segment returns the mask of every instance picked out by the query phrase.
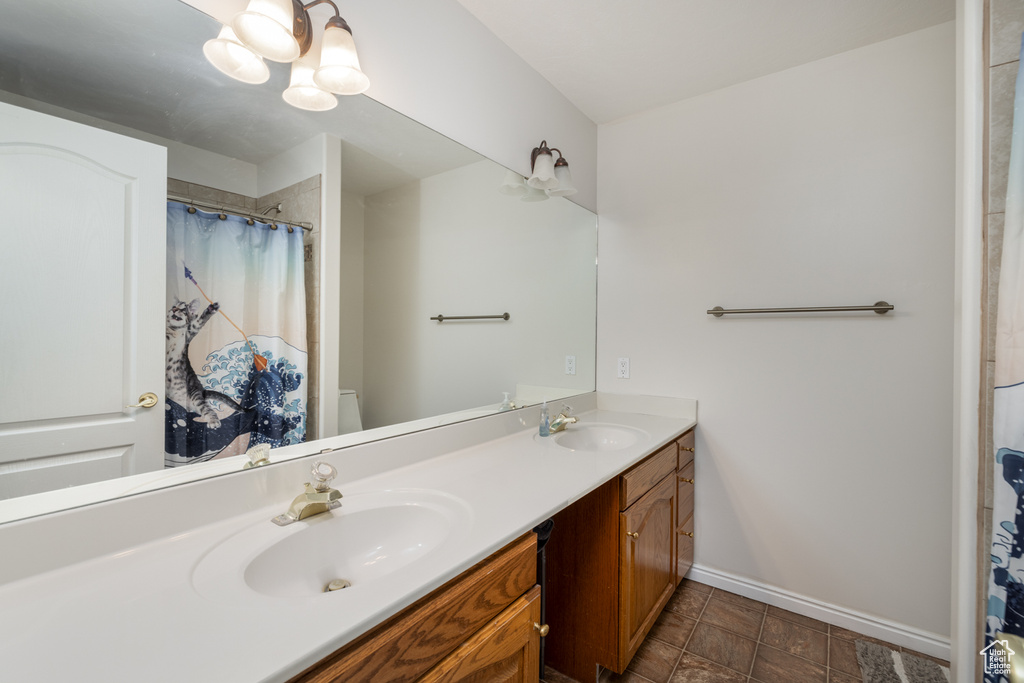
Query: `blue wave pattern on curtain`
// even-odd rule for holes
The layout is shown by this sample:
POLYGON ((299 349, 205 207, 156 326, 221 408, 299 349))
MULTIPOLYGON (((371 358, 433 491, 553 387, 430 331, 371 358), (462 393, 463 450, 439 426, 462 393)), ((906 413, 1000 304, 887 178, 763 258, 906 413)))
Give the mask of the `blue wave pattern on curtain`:
MULTIPOLYGON (((1010 163, 1005 210, 1005 223, 997 311, 995 382, 993 413, 993 441, 995 453, 991 558, 986 625, 986 652, 1001 633, 1024 636, 1024 69, 1019 68, 1017 77, 1010 163)), ((987 656, 984 668, 985 683, 1004 683, 1008 681, 1002 665, 991 664, 987 656)), ((1024 65, 1024 44, 1020 55, 1024 65)))
POLYGON ((186 204, 170 201, 167 206, 167 329, 165 466, 172 467, 243 453, 255 444, 266 443, 273 447, 304 442, 306 427, 307 355, 302 230, 262 223, 249 226, 246 219, 198 211, 190 214, 186 204))

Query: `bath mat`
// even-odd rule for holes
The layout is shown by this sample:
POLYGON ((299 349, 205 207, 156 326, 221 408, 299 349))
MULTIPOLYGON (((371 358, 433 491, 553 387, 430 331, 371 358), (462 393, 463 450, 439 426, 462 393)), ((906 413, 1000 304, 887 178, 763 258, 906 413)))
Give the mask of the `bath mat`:
POLYGON ((934 661, 906 653, 902 653, 868 641, 856 640, 857 657, 860 666, 864 683, 950 683, 949 670, 934 661))

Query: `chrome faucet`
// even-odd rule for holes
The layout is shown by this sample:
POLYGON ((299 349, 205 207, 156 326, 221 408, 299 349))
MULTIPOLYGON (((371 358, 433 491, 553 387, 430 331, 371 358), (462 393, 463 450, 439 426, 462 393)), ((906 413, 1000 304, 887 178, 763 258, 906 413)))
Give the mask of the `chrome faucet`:
POLYGON ((556 416, 550 421, 549 431, 552 435, 557 432, 562 431, 570 424, 574 424, 578 422, 578 418, 571 415, 572 408, 566 404, 563 404, 563 411, 556 416))
POLYGON ((304 484, 305 492, 296 497, 292 502, 288 511, 271 519, 278 526, 286 526, 296 521, 327 512, 341 506, 342 493, 335 489, 330 487, 330 483, 336 476, 337 472, 334 467, 323 461, 318 461, 313 464, 312 475, 314 482, 304 484))

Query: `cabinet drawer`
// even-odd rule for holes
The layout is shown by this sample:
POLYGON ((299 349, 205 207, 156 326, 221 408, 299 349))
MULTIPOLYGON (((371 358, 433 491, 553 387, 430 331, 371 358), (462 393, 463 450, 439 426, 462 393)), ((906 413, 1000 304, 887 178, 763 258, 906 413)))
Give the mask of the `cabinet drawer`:
POLYGON ((677 440, 679 447, 679 467, 680 469, 688 463, 693 461, 695 450, 695 431, 691 429, 677 440))
POLYGON ((677 468, 678 450, 677 442, 673 442, 668 445, 621 476, 620 481, 620 510, 624 510, 638 500, 669 474, 675 472, 677 468))
POLYGON ((536 586, 520 598, 420 679, 418 683, 452 683, 484 681, 499 683, 535 683, 539 679, 540 619, 540 587, 536 586))
POLYGON ((293 679, 290 683, 403 683, 416 680, 452 652, 461 644, 536 584, 536 534, 529 533, 470 569, 405 610, 323 660, 293 679))
POLYGON ((694 552, 694 540, 692 535, 694 528, 694 518, 692 514, 685 518, 677 531, 677 583, 681 581, 686 573, 693 564, 694 552))
POLYGON ((682 525, 683 521, 694 512, 694 493, 695 489, 694 478, 694 464, 691 460, 678 473, 677 479, 678 483, 677 502, 677 525, 682 525))

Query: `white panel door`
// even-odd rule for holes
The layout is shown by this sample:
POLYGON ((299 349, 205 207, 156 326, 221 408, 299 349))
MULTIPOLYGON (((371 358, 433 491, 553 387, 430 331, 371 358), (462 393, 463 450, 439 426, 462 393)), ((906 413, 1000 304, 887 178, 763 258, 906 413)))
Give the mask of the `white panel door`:
POLYGON ((163 466, 166 149, 94 128, 0 103, 0 195, 3 225, 0 236, 0 499, 158 469, 163 466), (148 391, 160 398, 153 408, 131 408, 148 391))

